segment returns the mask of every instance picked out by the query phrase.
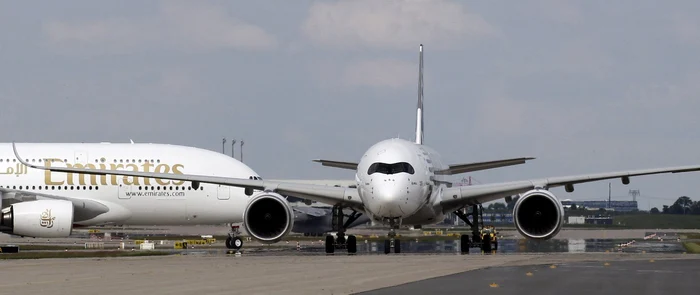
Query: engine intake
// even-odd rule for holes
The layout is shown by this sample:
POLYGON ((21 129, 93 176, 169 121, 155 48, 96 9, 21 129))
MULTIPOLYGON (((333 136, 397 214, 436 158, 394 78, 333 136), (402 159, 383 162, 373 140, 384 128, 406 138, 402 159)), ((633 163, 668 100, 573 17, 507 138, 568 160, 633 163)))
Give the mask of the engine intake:
POLYGON ((527 192, 519 197, 515 205, 513 213, 515 226, 522 235, 532 239, 549 239, 555 236, 560 230, 564 222, 564 211, 561 202, 550 192, 546 190, 536 189, 527 192))
POLYGON ((59 200, 39 200, 16 203, 4 209, 0 212, 0 232, 19 236, 23 236, 45 238, 53 238, 66 237, 70 236, 72 230, 74 211, 73 205, 71 202, 59 200))
POLYGON ((268 192, 263 192, 250 200, 246 208, 244 218, 244 226, 247 232, 254 238, 259 241, 269 243, 274 243, 278 242, 285 236, 290 233, 294 223, 294 214, 292 208, 284 197, 276 193, 268 192))

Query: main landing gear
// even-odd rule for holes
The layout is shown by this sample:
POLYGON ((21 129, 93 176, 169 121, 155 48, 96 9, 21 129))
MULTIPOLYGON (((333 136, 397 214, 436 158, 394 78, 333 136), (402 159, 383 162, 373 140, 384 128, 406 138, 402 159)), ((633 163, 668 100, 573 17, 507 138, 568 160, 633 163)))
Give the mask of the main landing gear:
POLYGON ((325 249, 326 253, 331 254, 337 249, 347 249, 347 253, 353 254, 357 252, 356 245, 356 237, 353 235, 345 236, 345 232, 348 226, 358 219, 363 214, 353 210, 352 214, 346 215, 343 211, 341 206, 335 205, 332 209, 332 231, 337 231, 337 237, 335 238, 331 235, 327 235, 325 241, 325 249), (344 222, 345 216, 348 219, 344 222))
POLYGON ((483 209, 481 204, 471 206, 471 212, 466 213, 460 210, 454 212, 460 219, 470 226, 472 231, 471 240, 469 235, 461 235, 460 240, 461 241, 460 246, 461 253, 468 254, 470 248, 479 248, 486 253, 498 249, 498 243, 495 230, 488 229, 484 229, 483 220, 483 209), (472 215, 473 223, 467 218, 472 215))
POLYGON ((238 250, 242 247, 243 243, 243 240, 239 237, 240 235, 239 226, 237 226, 231 225, 231 232, 229 232, 229 235, 226 240, 225 244, 228 249, 238 250))

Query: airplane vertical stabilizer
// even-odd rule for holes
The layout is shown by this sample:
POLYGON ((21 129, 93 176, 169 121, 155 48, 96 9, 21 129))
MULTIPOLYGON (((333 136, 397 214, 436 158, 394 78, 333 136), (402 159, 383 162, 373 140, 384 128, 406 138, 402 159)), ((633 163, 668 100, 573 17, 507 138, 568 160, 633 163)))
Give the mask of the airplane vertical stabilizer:
POLYGON ((424 126, 423 121, 423 46, 424 45, 420 44, 419 51, 419 78, 418 95, 416 129, 416 144, 423 144, 423 130, 424 126))

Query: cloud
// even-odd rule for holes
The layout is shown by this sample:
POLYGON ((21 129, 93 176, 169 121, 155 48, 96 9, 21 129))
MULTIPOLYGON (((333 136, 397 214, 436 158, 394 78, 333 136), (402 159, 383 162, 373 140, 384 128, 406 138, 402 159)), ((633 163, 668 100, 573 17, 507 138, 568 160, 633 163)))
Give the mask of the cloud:
POLYGON ((268 50, 278 47, 278 42, 275 37, 261 28, 229 16, 224 8, 199 2, 162 1, 157 14, 148 18, 114 18, 84 22, 50 21, 44 24, 43 29, 50 45, 64 52, 86 51, 107 54, 118 54, 152 50, 178 50, 192 52, 224 49, 245 50, 268 50))
POLYGON ((399 89, 405 86, 412 85, 417 83, 417 75, 418 68, 416 64, 392 59, 378 59, 376 60, 369 60, 351 64, 346 67, 342 76, 343 82, 346 86, 361 86, 384 87, 399 89))
POLYGON ((671 30, 673 35, 675 35, 678 40, 684 43, 695 45, 700 45, 700 25, 695 18, 691 17, 681 14, 676 14, 672 17, 671 24, 671 30))
POLYGON ((382 49, 414 50, 419 43, 430 44, 431 48, 440 49, 459 48, 469 41, 497 34, 497 29, 488 23, 479 15, 468 12, 462 4, 456 1, 434 0, 389 0, 385 1, 367 0, 342 0, 333 3, 323 2, 314 3, 309 10, 308 18, 303 22, 301 29, 304 35, 314 43, 321 46, 332 48, 347 48, 354 49, 360 47, 382 49))

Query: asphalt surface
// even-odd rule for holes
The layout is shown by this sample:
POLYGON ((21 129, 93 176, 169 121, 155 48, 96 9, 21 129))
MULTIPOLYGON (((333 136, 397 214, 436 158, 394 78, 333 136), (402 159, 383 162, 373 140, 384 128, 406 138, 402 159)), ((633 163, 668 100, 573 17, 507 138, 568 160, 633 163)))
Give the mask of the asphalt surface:
POLYGON ((7 260, 0 263, 0 294, 32 294, 36 293, 121 295, 127 294, 346 294, 374 291, 366 294, 439 294, 443 291, 456 291, 462 294, 472 290, 483 290, 511 294, 522 294, 521 290, 536 291, 540 294, 560 294, 564 291, 574 294, 591 294, 582 291, 603 291, 610 294, 619 294, 620 290, 630 290, 640 294, 696 294, 690 291, 700 287, 699 273, 700 255, 680 254, 580 253, 478 255, 410 255, 318 255, 300 256, 289 253, 285 255, 213 255, 209 254, 155 257, 7 260), (695 259, 690 262, 666 262, 661 260, 682 258, 695 259), (547 268, 552 264, 559 265, 556 269, 547 268), (489 287, 491 283, 499 284, 498 288, 489 287), (593 263, 576 264, 585 261, 597 261, 593 263), (629 265, 626 260, 639 260, 629 265), (525 276, 529 270, 534 276, 525 276))
POLYGON ((364 295, 397 294, 517 294, 532 293, 540 295, 551 294, 584 295, 597 294, 633 294, 637 295, 648 294, 697 294, 700 283, 700 261, 695 259, 681 260, 660 260, 647 259, 635 261, 608 261, 582 262, 529 266, 496 267, 471 271, 360 293, 364 295))

